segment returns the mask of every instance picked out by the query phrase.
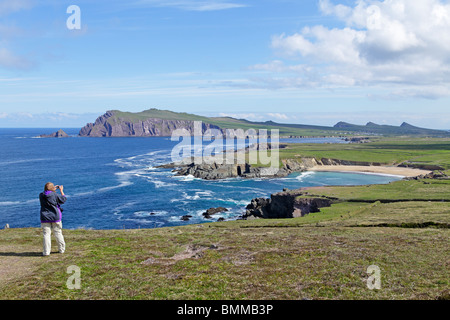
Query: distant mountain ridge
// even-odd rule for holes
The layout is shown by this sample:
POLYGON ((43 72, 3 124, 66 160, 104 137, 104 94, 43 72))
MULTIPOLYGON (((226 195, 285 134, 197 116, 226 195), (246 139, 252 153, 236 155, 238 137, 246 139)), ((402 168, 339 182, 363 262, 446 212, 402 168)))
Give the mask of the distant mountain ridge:
POLYGON ((365 132, 373 134, 394 135, 430 135, 434 136, 438 135, 447 136, 444 130, 427 129, 414 126, 405 122, 402 123, 399 127, 390 125, 380 125, 372 122, 368 122, 365 126, 360 125, 356 125, 345 122, 338 122, 333 128, 343 129, 347 131, 356 132, 365 132))
POLYGON ((208 117, 185 113, 180 113, 167 110, 160 110, 155 108, 136 113, 111 110, 97 118, 95 122, 86 124, 79 132, 79 136, 92 137, 140 137, 163 136, 171 136, 174 130, 184 129, 192 134, 194 130, 194 124, 197 120, 202 122, 202 135, 209 129, 219 130, 224 134, 230 129, 241 129, 245 130, 252 129, 278 129, 281 136, 330 136, 361 135, 411 135, 434 136, 450 137, 450 133, 446 131, 420 128, 404 122, 401 126, 381 125, 370 122, 364 126, 341 122, 332 127, 310 125, 277 123, 272 121, 260 122, 253 122, 243 119, 237 119, 230 117, 208 117))

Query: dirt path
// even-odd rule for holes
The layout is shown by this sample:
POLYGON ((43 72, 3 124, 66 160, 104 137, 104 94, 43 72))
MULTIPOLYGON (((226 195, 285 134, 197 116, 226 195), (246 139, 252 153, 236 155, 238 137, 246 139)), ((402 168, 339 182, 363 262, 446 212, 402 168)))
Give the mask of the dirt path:
POLYGON ((42 241, 39 228, 34 232, 24 229, 2 229, 0 232, 0 287, 8 282, 20 279, 21 278, 33 274, 42 263, 46 262, 48 257, 42 257, 42 241))
POLYGON ((7 282, 15 280, 28 275, 32 274, 43 261, 42 253, 37 251, 35 247, 30 249, 28 246, 6 245, 0 245, 0 287, 7 282))

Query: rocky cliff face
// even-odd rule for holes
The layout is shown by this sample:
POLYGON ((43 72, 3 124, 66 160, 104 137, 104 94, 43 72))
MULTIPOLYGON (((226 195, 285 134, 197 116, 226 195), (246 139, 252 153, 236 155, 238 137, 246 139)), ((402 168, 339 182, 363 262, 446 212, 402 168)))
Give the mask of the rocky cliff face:
POLYGON ((301 217, 310 213, 319 212, 321 207, 329 207, 332 203, 332 199, 322 198, 300 198, 304 193, 298 189, 293 191, 288 191, 272 194, 270 198, 257 198, 252 200, 250 204, 246 208, 246 212, 243 216, 244 219, 260 218, 269 219, 277 219, 301 217))
POLYGON ((220 164, 214 163, 210 164, 204 163, 197 164, 193 162, 186 164, 177 164, 173 163, 159 166, 163 168, 172 168, 176 176, 186 176, 191 175, 197 178, 208 180, 213 180, 239 177, 244 178, 268 178, 285 177, 294 172, 303 172, 315 166, 330 165, 346 165, 369 166, 380 166, 380 163, 375 163, 341 160, 324 158, 320 159, 312 158, 302 158, 298 159, 292 159, 282 160, 282 168, 262 167, 254 167, 248 163, 242 164, 220 164))
MULTIPOLYGON (((194 121, 182 120, 170 120, 155 118, 150 118, 143 120, 121 118, 114 113, 114 111, 109 111, 97 118, 95 123, 89 123, 80 130, 79 136, 100 137, 140 137, 163 136, 171 136, 173 132, 178 129, 186 129, 191 135, 194 131, 194 121)), ((204 123, 203 122, 201 130, 203 135, 208 129, 212 129, 223 130, 215 125, 204 123)))
POLYGON ((273 168, 269 167, 265 168, 253 167, 248 163, 242 164, 220 164, 214 163, 210 164, 204 163, 199 165, 193 162, 189 164, 177 164, 173 163, 159 166, 161 168, 174 169, 171 171, 175 172, 175 176, 186 176, 191 175, 196 178, 207 180, 217 180, 229 178, 235 178, 239 177, 244 178, 264 178, 285 177, 290 173, 283 168, 273 168))

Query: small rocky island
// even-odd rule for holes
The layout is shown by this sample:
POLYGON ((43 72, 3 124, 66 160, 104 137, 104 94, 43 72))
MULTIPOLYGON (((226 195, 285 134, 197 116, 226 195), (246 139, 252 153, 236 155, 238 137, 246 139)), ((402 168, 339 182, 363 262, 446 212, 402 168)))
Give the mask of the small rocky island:
POLYGON ((70 136, 61 129, 58 130, 58 131, 51 134, 43 134, 37 137, 42 138, 66 138, 70 136))

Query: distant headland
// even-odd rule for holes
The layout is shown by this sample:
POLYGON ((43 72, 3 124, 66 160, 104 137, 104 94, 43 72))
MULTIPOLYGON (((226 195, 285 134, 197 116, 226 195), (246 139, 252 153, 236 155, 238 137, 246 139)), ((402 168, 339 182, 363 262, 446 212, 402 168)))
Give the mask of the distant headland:
POLYGON ((108 111, 96 119, 94 123, 88 123, 79 131, 79 136, 86 137, 140 137, 171 136, 176 129, 183 129, 192 134, 194 130, 194 122, 198 121, 202 123, 202 134, 211 129, 220 130, 226 136, 227 130, 244 129, 242 130, 255 129, 279 130, 280 137, 285 138, 308 137, 338 137, 365 136, 395 136, 408 135, 438 137, 450 137, 450 132, 439 130, 420 128, 404 122, 401 126, 381 125, 370 122, 365 125, 356 125, 345 122, 339 122, 332 127, 311 125, 277 123, 272 121, 260 122, 252 122, 247 120, 228 117, 208 117, 185 113, 181 113, 153 108, 145 111, 135 113, 116 110, 108 111))

